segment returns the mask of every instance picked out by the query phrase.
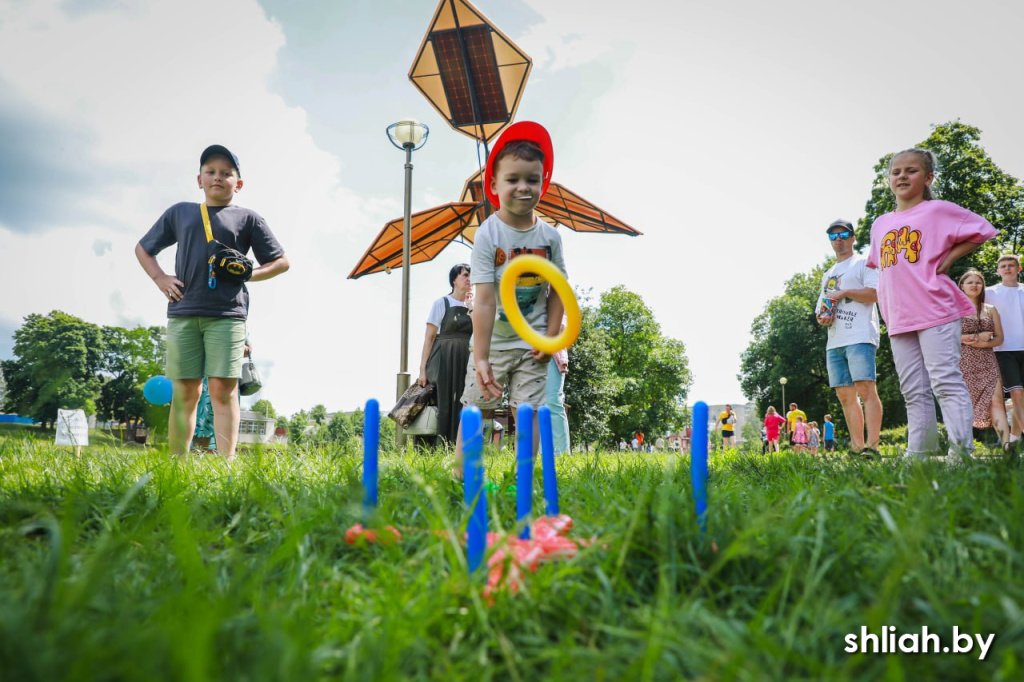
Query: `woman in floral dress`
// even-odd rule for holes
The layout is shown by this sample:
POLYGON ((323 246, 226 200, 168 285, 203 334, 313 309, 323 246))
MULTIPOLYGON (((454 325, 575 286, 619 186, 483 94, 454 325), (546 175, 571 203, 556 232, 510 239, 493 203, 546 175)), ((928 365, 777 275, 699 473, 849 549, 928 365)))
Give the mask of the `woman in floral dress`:
POLYGON ((970 269, 959 279, 959 286, 975 305, 977 314, 962 319, 961 370, 971 395, 973 406, 973 426, 978 429, 995 428, 1005 450, 1009 445, 1009 430, 1005 408, 1000 371, 993 348, 1002 342, 1002 328, 998 312, 995 307, 984 303, 985 285, 983 277, 979 271, 970 269))

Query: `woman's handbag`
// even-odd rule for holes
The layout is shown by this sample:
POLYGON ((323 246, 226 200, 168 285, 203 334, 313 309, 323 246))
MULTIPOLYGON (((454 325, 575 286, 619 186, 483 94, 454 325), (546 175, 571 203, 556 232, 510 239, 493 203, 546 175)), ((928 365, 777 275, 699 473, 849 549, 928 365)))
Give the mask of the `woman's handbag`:
POLYGON ((437 435, 437 421, 438 407, 433 405, 427 405, 420 411, 418 415, 408 426, 404 427, 405 434, 409 435, 432 436, 437 435))
POLYGON ((248 357, 243 358, 242 371, 242 375, 239 384, 239 393, 243 396, 250 396, 260 391, 262 387, 262 383, 260 375, 252 360, 252 353, 248 357))
POLYGON ((433 397, 434 385, 429 383, 424 387, 415 382, 402 395, 388 416, 400 426, 407 428, 421 412, 433 397))

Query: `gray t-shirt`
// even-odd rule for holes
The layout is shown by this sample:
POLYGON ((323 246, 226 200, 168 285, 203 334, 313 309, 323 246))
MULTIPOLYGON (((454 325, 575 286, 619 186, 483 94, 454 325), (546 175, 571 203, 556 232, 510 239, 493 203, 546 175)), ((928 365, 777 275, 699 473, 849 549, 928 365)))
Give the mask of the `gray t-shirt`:
MULTIPOLYGON (((170 245, 177 244, 174 273, 184 284, 184 294, 180 301, 168 303, 168 317, 200 316, 205 317, 222 317, 246 320, 248 308, 248 293, 244 284, 218 279, 215 289, 208 286, 207 242, 199 203, 181 202, 167 209, 139 243, 148 254, 155 256, 170 245)), ((234 205, 222 207, 209 206, 211 229, 214 239, 247 255, 251 249, 257 261, 262 265, 284 255, 284 251, 263 218, 250 209, 234 205)))
MULTIPOLYGON (((471 262, 471 284, 490 283, 495 285, 496 317, 491 342, 491 350, 531 349, 530 345, 519 337, 508 322, 500 300, 500 281, 508 261, 520 255, 532 254, 548 259, 564 274, 565 270, 561 237, 554 227, 538 219, 534 226, 526 230, 515 229, 502 222, 495 214, 491 214, 478 229, 474 237, 474 246, 471 262)), ((541 278, 528 273, 517 278, 516 297, 520 308, 528 324, 540 334, 547 334, 547 298, 548 284, 541 278)))

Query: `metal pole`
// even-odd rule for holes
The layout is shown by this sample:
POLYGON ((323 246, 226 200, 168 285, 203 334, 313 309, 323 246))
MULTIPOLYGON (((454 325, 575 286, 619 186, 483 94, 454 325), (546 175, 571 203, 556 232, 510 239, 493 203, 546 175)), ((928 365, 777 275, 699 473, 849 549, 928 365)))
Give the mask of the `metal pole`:
MULTIPOLYGON (((402 308, 401 331, 400 370, 397 376, 397 382, 396 401, 407 390, 410 384, 410 375, 408 371, 409 314, 410 286, 411 232, 411 188, 413 167, 411 160, 413 144, 404 144, 406 153, 403 240, 402 269, 402 308)), ((396 427, 396 447, 401 448, 405 447, 406 438, 402 427, 396 427)))

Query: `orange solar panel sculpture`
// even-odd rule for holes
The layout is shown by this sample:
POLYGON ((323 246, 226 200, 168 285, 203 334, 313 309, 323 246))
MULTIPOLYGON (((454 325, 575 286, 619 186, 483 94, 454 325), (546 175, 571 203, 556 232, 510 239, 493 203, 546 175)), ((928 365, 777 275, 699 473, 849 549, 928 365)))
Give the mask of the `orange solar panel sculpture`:
MULTIPOLYGON (((532 65, 531 59, 467 0, 441 0, 409 72, 409 78, 453 129, 475 139, 485 148, 513 120, 532 65)), ((472 244, 476 229, 493 210, 482 188, 483 168, 466 180, 460 200, 411 215, 411 264, 433 260, 452 240, 472 244)), ((562 185, 552 182, 536 210, 541 218, 554 225, 561 224, 575 231, 636 236, 641 233, 562 185)), ((349 279, 402 267, 403 217, 387 223, 350 274, 349 279)))

